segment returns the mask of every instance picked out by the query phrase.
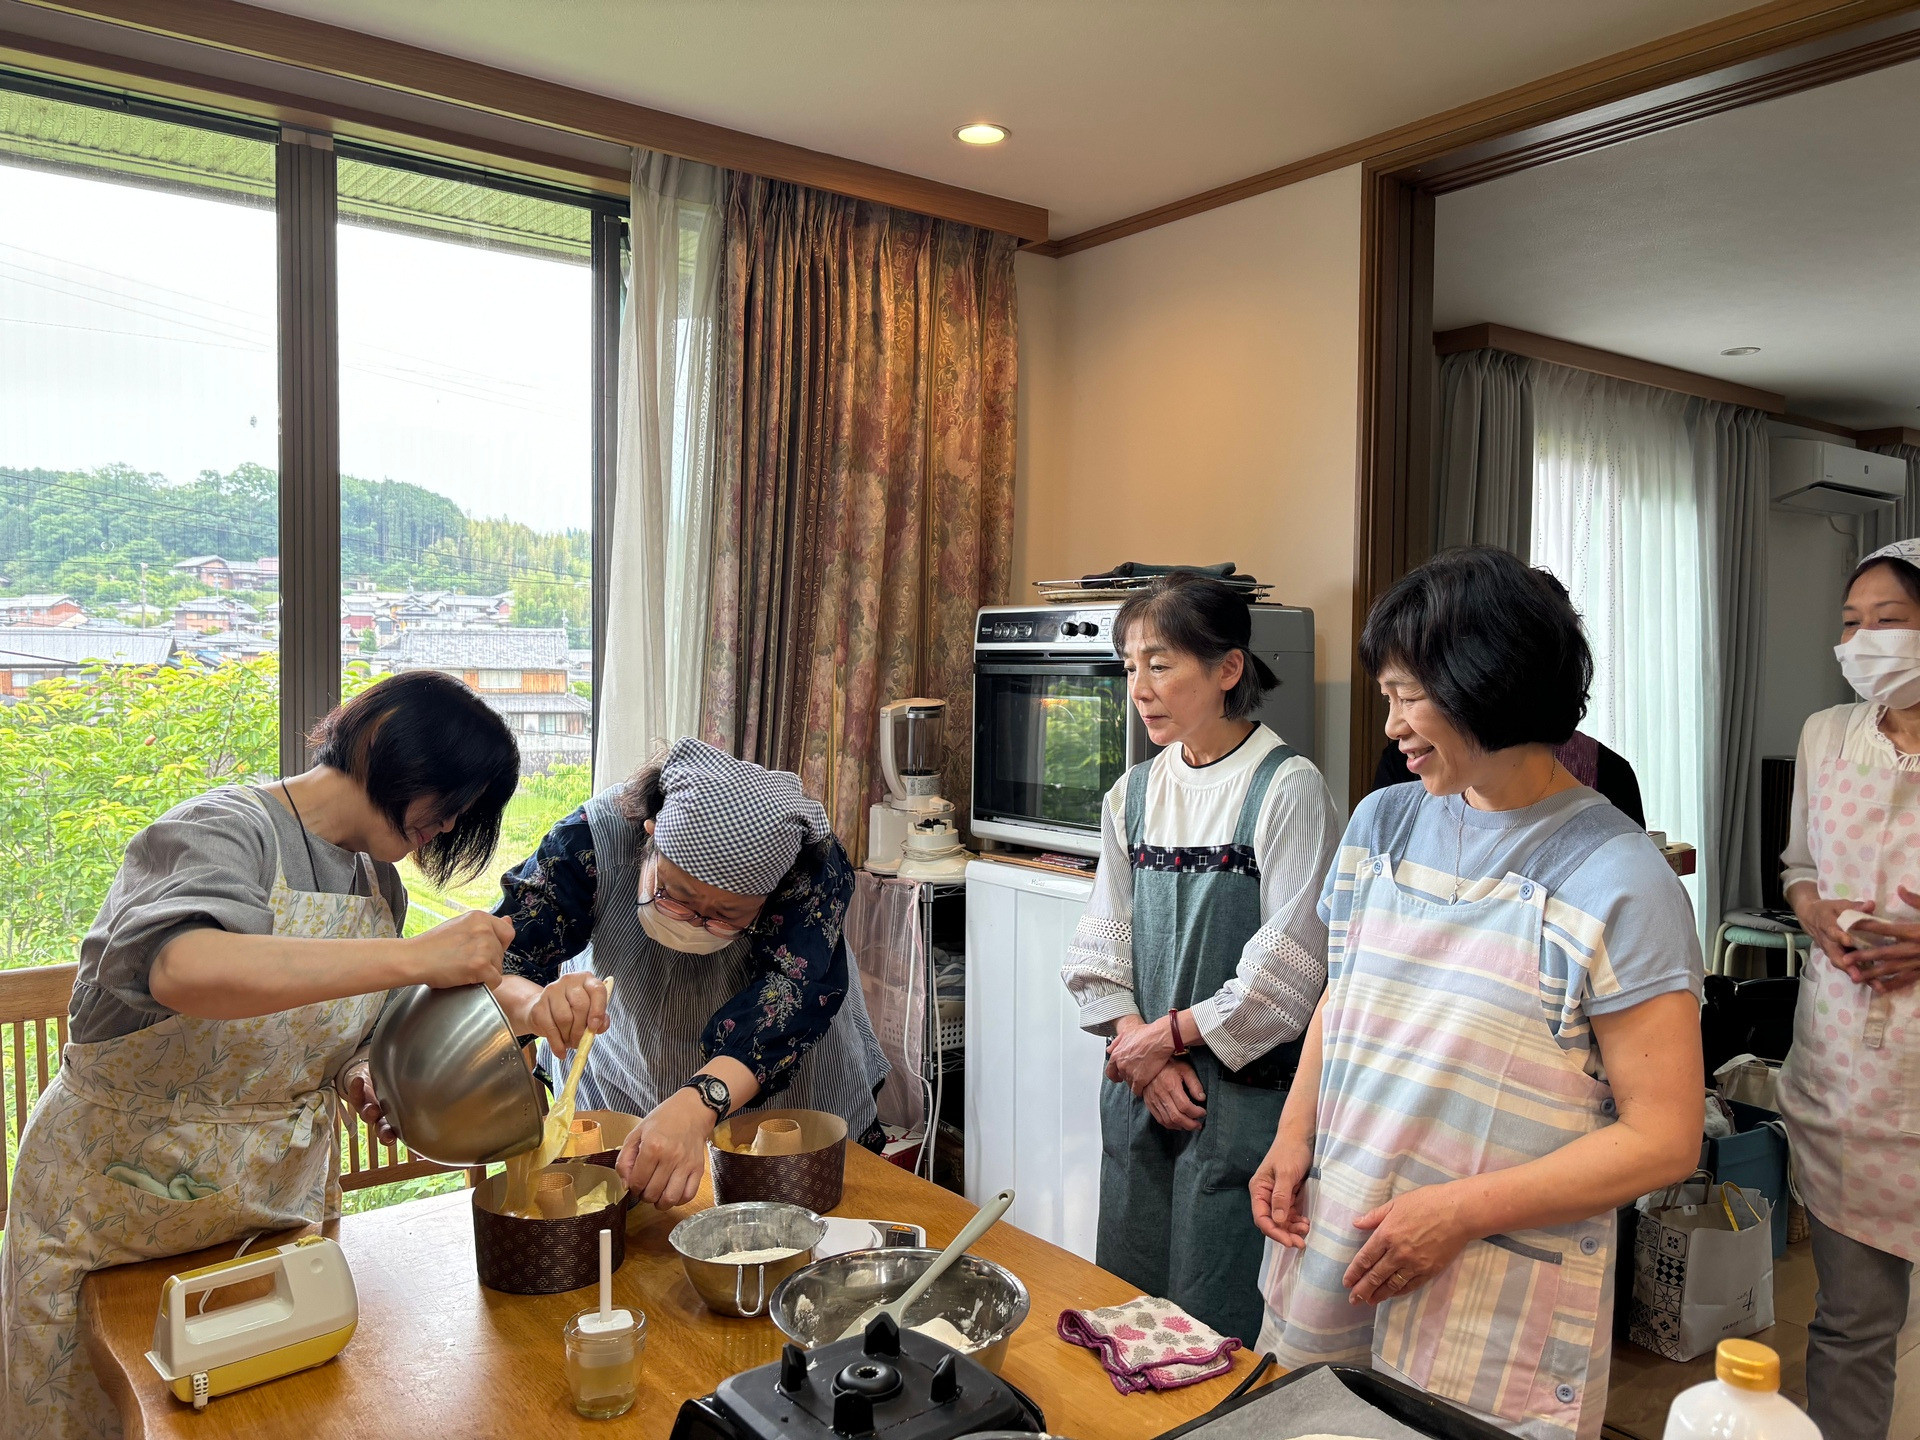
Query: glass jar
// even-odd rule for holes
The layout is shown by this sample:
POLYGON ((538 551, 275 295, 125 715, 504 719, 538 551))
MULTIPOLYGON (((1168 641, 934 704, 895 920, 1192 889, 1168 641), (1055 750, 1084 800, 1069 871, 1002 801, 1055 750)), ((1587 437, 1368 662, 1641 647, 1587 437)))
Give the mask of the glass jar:
POLYGON ((576 1411, 585 1418, 614 1418, 627 1412, 635 1401, 639 1363, 646 1342, 646 1319, 642 1311, 615 1312, 632 1316, 629 1324, 601 1330, 598 1309, 578 1314, 567 1323, 564 1332, 568 1381, 576 1411))

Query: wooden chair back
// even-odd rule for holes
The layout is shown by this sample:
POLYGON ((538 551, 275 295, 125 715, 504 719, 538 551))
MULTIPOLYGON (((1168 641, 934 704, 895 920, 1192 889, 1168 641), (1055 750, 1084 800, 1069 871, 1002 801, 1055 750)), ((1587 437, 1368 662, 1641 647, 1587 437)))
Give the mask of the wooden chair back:
POLYGON ((4 1062, 4 1075, 0 1075, 0 1231, 5 1229, 11 1176, 18 1137, 39 1096, 57 1070, 67 1036, 67 1017, 77 964, 67 964, 0 971, 0 1062, 4 1062))
MULTIPOLYGON (((77 965, 67 964, 0 971, 0 1121, 0 1231, 5 1230, 10 1179, 20 1131, 58 1066, 68 1035, 67 1019, 77 965)), ((411 1155, 402 1147, 379 1144, 356 1115, 349 1120, 343 1104, 340 1120, 341 1187, 345 1192, 457 1169, 411 1155)), ((466 1171, 469 1184, 485 1177, 484 1168, 466 1171)))

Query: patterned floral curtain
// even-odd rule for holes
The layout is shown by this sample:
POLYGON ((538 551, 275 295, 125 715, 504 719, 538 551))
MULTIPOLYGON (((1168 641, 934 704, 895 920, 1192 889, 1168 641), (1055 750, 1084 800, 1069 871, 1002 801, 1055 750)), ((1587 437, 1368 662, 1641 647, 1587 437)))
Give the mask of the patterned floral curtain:
POLYGON ((1004 602, 1010 578, 1016 370, 1013 238, 757 177, 733 175, 727 199, 723 311, 726 327, 710 644, 701 722, 704 739, 750 760, 798 771, 857 860, 864 852, 866 809, 882 792, 875 748, 879 704, 919 694, 948 699, 946 794, 967 817, 972 621, 978 605, 1004 602))

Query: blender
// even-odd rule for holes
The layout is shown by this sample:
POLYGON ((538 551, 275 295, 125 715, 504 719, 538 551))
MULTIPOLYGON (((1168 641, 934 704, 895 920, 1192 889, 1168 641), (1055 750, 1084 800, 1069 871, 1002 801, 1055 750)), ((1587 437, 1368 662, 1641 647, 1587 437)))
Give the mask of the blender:
POLYGON ((866 868, 875 872, 924 879, 959 878, 970 856, 961 846, 952 818, 954 806, 939 794, 944 756, 944 727, 947 705, 942 699, 915 697, 884 704, 879 713, 879 753, 888 796, 870 807, 866 868))

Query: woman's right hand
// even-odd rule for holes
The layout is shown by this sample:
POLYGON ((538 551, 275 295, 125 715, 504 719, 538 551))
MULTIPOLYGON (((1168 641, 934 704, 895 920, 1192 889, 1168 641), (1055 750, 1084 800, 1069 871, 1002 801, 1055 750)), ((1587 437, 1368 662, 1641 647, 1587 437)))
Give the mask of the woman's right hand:
POLYGON ((1250 1183, 1253 1216, 1258 1229, 1269 1238, 1287 1248, 1305 1248, 1309 1221, 1302 1207, 1304 1184, 1312 1165, 1313 1151, 1311 1142, 1290 1135, 1283 1124, 1250 1183))
POLYGON ((576 972, 563 975, 533 996, 523 1013, 514 1017, 515 1033, 534 1033, 544 1038, 557 1055, 563 1056, 574 1048, 587 1033, 603 1034, 608 1027, 606 985, 587 972, 576 972))
POLYGON ((452 918, 406 942, 412 948, 412 981, 438 989, 470 984, 497 985, 502 977, 502 957, 515 938, 512 921, 476 909, 452 918))
POLYGON ((1849 909, 1872 914, 1875 902, 1871 900, 1831 900, 1819 898, 1816 886, 1809 881, 1793 886, 1787 897, 1797 919, 1815 945, 1837 966, 1844 967, 1852 951, 1860 947, 1857 942, 1837 925, 1838 917, 1849 909))

